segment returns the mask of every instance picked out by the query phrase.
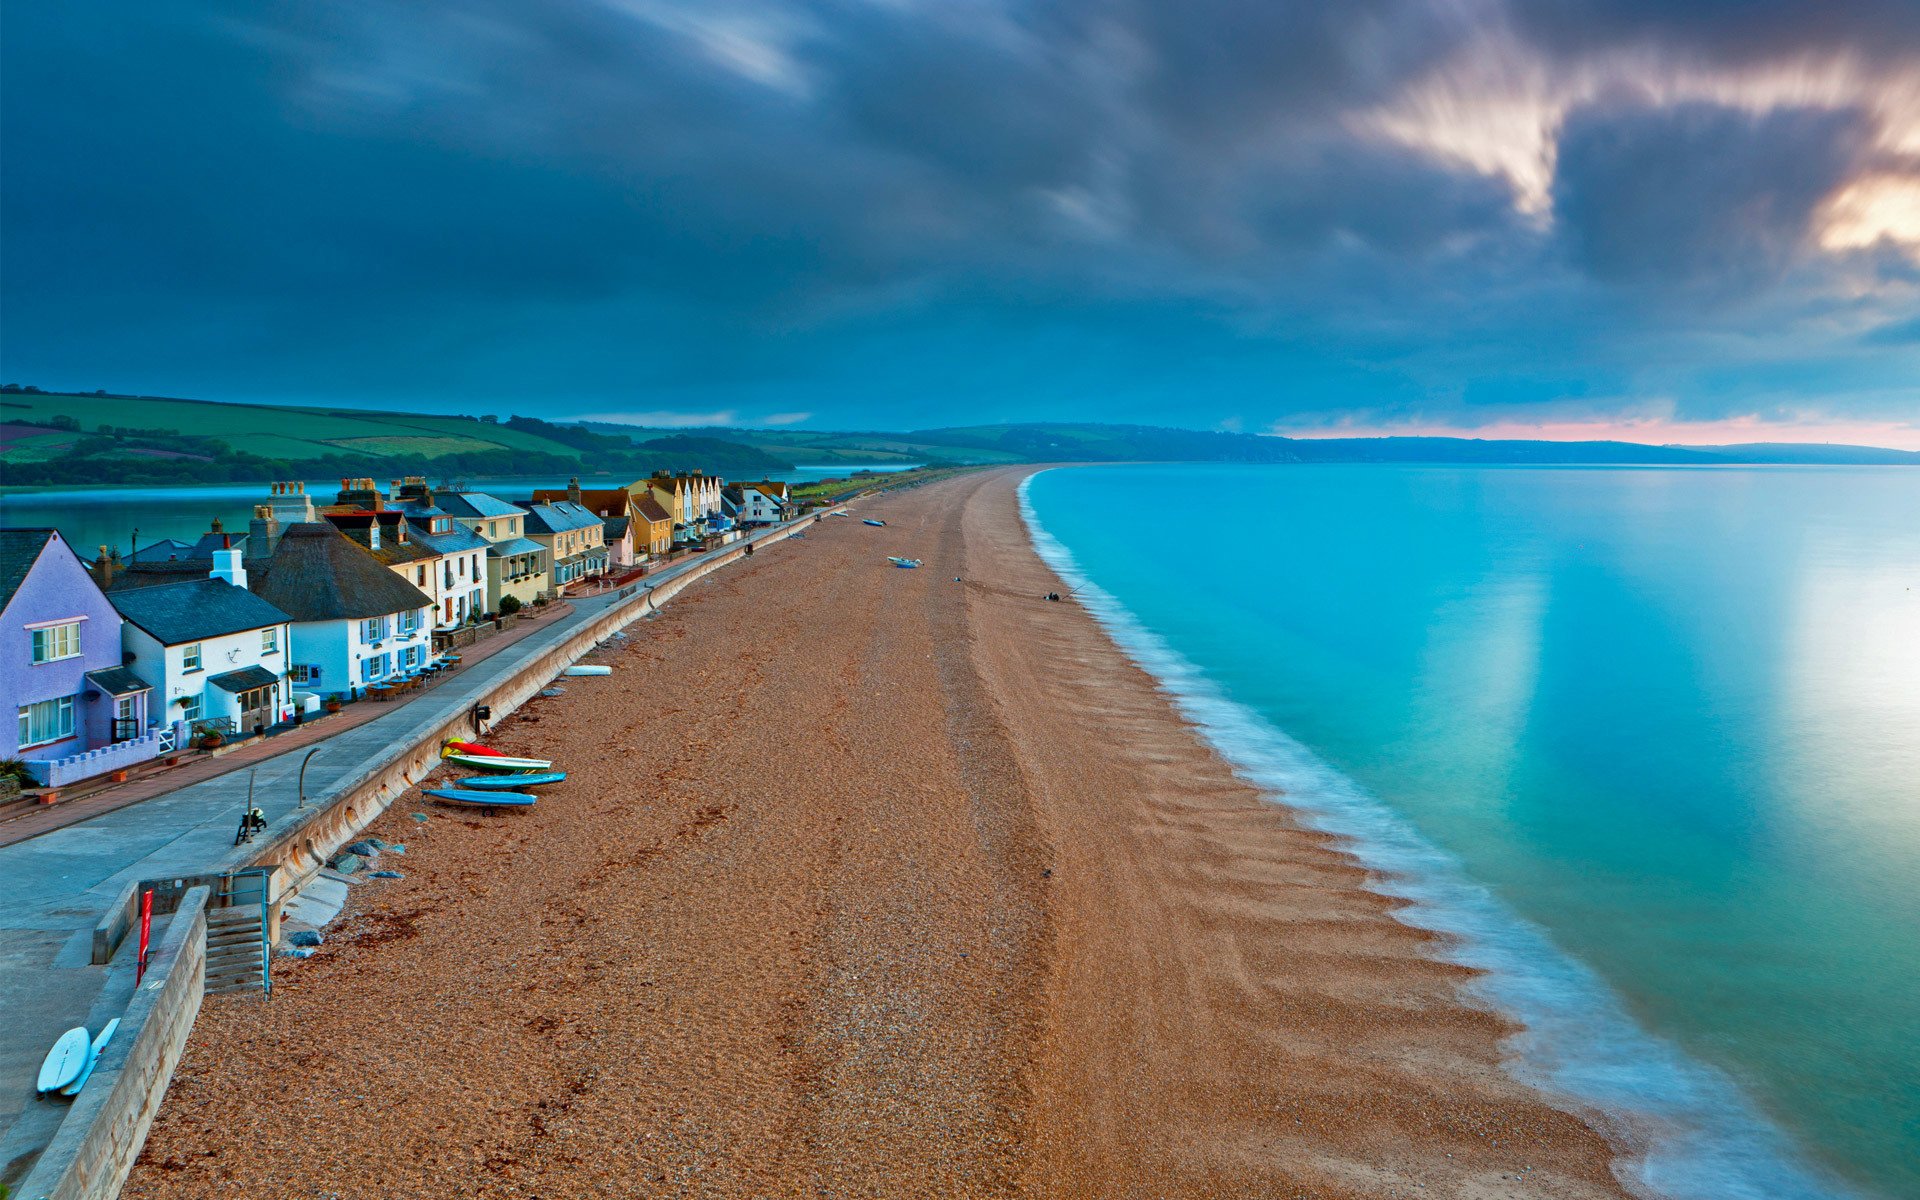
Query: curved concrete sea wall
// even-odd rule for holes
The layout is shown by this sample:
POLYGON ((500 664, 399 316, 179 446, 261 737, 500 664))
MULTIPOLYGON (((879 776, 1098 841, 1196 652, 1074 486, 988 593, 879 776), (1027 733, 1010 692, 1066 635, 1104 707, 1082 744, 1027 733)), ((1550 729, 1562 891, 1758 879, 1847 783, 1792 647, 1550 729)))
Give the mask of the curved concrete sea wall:
MULTIPOLYGON (((186 893, 150 957, 147 974, 134 993, 117 1031, 51 1142, 20 1186, 18 1195, 33 1200, 110 1200, 118 1194, 141 1148, 198 1013, 204 991, 206 887, 194 887, 186 893)), ((137 967, 130 959, 113 970, 132 974, 137 967)))

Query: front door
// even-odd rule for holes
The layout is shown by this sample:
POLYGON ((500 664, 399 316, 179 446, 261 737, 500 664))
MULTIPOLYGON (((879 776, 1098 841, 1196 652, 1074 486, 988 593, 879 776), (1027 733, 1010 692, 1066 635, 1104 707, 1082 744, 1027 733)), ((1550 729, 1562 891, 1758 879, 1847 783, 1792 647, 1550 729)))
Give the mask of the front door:
POLYGON ((276 724, 273 701, 275 689, 271 686, 244 691, 240 695, 240 715, 239 726, 241 732, 251 732, 255 727, 265 728, 276 724))

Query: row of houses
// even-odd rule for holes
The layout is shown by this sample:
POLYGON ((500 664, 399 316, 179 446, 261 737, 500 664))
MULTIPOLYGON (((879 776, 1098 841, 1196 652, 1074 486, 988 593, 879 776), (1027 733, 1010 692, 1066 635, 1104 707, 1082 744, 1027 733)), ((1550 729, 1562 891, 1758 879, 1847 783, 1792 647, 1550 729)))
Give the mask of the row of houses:
POLYGON ((793 515, 788 485, 773 480, 729 485, 711 475, 656 475, 622 489, 583 491, 575 479, 567 489, 511 501, 473 490, 430 487, 418 476, 395 481, 385 493, 370 479, 343 479, 332 504, 317 504, 301 482, 272 484, 244 533, 215 522, 197 541, 163 540, 121 556, 103 547, 90 565, 53 529, 0 529, 0 688, 17 709, 17 726, 0 733, 0 758, 22 759, 38 782, 51 786, 126 766, 177 749, 207 729, 241 737, 315 712, 329 699, 353 700, 372 688, 422 673, 462 629, 587 586, 610 574, 642 571, 649 561, 793 515))

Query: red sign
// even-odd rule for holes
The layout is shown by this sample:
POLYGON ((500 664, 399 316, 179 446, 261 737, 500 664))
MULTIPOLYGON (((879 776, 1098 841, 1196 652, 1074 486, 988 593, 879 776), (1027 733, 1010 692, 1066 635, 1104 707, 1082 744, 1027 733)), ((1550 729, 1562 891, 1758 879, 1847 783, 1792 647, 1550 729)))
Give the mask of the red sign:
POLYGON ((142 892, 140 926, 136 978, 137 988, 147 966, 150 938, 153 895, 152 889, 142 892))

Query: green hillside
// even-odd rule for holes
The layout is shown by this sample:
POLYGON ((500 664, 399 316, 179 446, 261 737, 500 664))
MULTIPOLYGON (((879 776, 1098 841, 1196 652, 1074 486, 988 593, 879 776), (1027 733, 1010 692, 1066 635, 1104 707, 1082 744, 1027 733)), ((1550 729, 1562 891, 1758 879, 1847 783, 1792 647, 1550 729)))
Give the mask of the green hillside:
POLYGON ((644 441, 519 416, 505 420, 362 410, 272 406, 124 395, 47 393, 11 387, 0 391, 0 482, 11 485, 194 483, 369 474, 642 474, 655 469, 705 469, 727 474, 756 474, 787 469, 791 460, 725 439, 666 438, 644 441))

